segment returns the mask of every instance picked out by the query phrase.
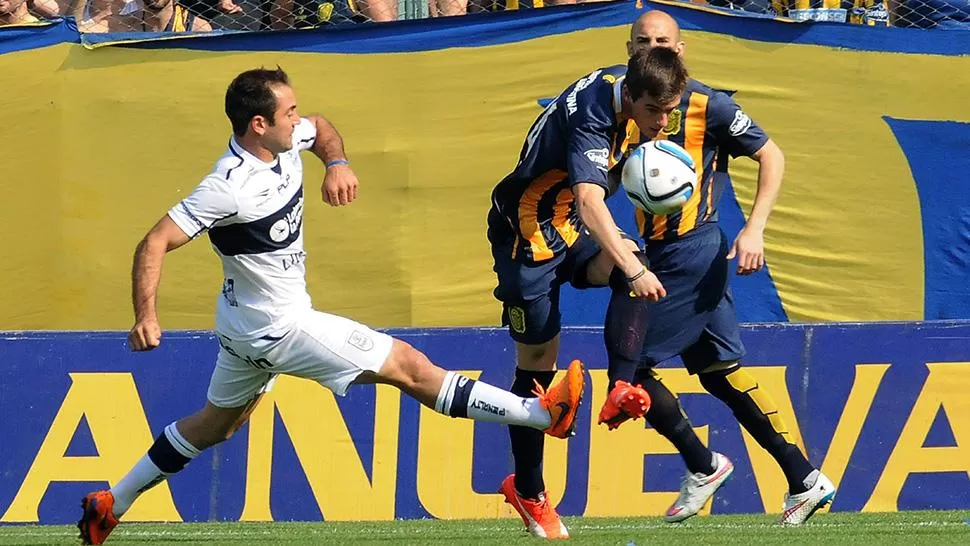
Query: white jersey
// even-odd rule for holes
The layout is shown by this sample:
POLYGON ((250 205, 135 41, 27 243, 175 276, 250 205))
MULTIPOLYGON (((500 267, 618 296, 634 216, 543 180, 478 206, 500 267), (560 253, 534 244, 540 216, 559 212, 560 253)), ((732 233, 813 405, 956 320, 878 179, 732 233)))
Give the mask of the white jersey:
POLYGON ((304 202, 300 151, 312 147, 316 133, 314 124, 304 117, 293 133, 293 149, 279 155, 275 161, 267 164, 246 151, 231 137, 227 151, 217 162, 212 172, 184 199, 168 212, 169 217, 192 239, 207 231, 215 252, 222 260, 224 275, 223 289, 217 303, 216 332, 235 340, 251 340, 284 332, 303 312, 311 309, 311 300, 306 288, 304 243, 302 222, 304 202))

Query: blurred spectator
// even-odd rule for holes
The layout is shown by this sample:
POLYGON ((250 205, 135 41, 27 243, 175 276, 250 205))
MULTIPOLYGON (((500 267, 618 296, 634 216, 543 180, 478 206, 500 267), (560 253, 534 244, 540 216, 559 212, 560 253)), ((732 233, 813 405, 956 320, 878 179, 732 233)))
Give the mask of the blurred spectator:
POLYGON ((351 10, 371 21, 380 22, 393 21, 398 19, 398 0, 348 0, 348 4, 351 10))
POLYGON ((183 0, 179 2, 193 14, 209 22, 213 28, 237 30, 265 30, 267 26, 264 21, 269 2, 262 0, 183 0))
POLYGON ((712 6, 763 14, 782 16, 797 20, 808 21, 822 21, 859 24, 872 26, 888 24, 888 10, 883 0, 741 0, 737 1, 725 0, 692 0, 696 3, 704 3, 712 6))
POLYGON ((921 28, 932 28, 946 30, 970 30, 970 0, 889 0, 889 19, 891 24, 895 26, 921 28))
POLYGON ((430 12, 432 17, 445 16, 464 15, 468 13, 468 0, 430 0, 429 5, 430 12))
POLYGON ((69 0, 27 0, 28 10, 41 19, 51 19, 59 16, 63 13, 67 13, 70 2, 69 0))
POLYGON ((31 23, 37 22, 40 20, 29 12, 26 0, 0 0, 0 26, 31 23))
POLYGON ((211 31, 212 27, 207 20, 192 13, 178 0, 137 0, 141 5, 141 9, 135 12, 127 18, 126 24, 132 31, 167 32, 211 31))

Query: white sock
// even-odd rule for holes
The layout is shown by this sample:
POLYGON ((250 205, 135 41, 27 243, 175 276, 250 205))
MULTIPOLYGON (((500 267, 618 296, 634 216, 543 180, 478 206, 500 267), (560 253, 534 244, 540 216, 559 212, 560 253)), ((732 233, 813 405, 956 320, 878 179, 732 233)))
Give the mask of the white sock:
POLYGON ((539 398, 523 398, 503 389, 478 381, 473 385, 469 399, 467 412, 469 418, 479 421, 492 422, 531 427, 541 430, 547 428, 551 423, 551 417, 548 411, 540 405, 539 398))
POLYGON ((522 398, 507 391, 482 382, 473 380, 450 371, 446 375, 436 400, 435 410, 445 415, 469 418, 474 420, 532 427, 540 430, 548 427, 551 421, 550 413, 542 407, 537 398, 522 398))
POLYGON ((175 423, 170 423, 149 450, 123 478, 110 490, 115 500, 113 511, 114 517, 119 517, 127 511, 138 496, 180 470, 190 461, 199 455, 200 451, 187 441, 179 432, 175 423), (167 468, 168 472, 164 471, 159 467, 167 468))
POLYGON ((803 485, 808 489, 810 489, 814 487, 817 481, 820 472, 816 469, 809 473, 803 481, 803 485))
POLYGON ((110 491, 114 498, 113 514, 117 517, 121 517, 129 508, 140 493, 165 480, 168 475, 162 472, 152 461, 147 453, 134 466, 110 491))

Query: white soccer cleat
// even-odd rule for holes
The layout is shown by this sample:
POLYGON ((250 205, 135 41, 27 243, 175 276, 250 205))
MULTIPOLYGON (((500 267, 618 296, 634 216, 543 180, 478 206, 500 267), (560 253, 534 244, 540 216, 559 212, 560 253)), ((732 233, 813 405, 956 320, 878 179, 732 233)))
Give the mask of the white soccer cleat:
POLYGON ((823 474, 819 472, 814 486, 805 492, 793 495, 786 493, 784 498, 783 511, 779 521, 781 524, 796 525, 804 523, 818 510, 833 501, 836 491, 834 484, 823 474))
POLYGON ((667 522, 679 522, 696 515, 699 511, 732 474, 734 469, 733 464, 725 455, 713 452, 717 465, 713 474, 708 475, 687 473, 682 481, 680 493, 677 499, 668 509, 664 517, 667 522))

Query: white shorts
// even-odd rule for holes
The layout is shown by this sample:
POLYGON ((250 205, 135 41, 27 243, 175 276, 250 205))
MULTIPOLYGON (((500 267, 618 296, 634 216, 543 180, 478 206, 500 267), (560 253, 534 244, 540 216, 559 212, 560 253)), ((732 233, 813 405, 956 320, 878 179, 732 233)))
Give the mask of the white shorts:
POLYGON ((281 337, 268 336, 250 341, 235 341, 221 335, 216 335, 221 347, 208 389, 208 400, 217 407, 233 408, 245 405, 256 395, 269 390, 276 375, 283 374, 315 380, 341 397, 362 371, 378 372, 390 353, 393 338, 347 318, 311 310, 304 315, 281 337))

